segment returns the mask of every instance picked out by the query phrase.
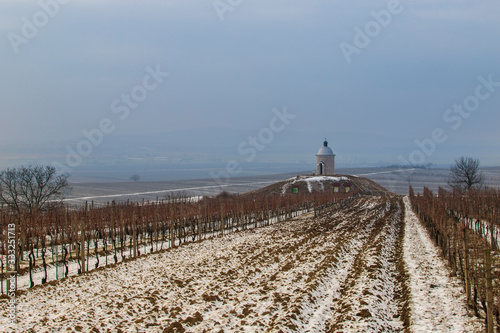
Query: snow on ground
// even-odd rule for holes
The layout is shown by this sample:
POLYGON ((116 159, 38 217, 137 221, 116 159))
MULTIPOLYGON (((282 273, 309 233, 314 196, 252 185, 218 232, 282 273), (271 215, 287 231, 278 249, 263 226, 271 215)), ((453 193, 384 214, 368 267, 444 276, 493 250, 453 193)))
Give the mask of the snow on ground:
POLYGON ((447 269, 425 231, 411 210, 406 199, 406 227, 403 222, 401 198, 387 197, 359 197, 351 204, 329 210, 315 219, 310 212, 292 220, 275 223, 269 226, 237 232, 183 245, 160 253, 155 253, 103 269, 87 273, 28 290, 17 297, 17 325, 9 324, 6 317, 7 301, 0 299, 0 331, 39 332, 297 332, 429 332, 433 331, 470 332, 481 331, 481 324, 468 317, 459 281, 449 278, 447 269), (401 259, 404 255, 410 280, 401 279, 401 259), (405 316, 404 305, 407 299, 403 290, 409 290, 411 313, 405 316))
MULTIPOLYGON (((47 265, 47 282, 60 279, 64 277, 65 267, 60 261, 57 266, 54 264, 47 265)), ((18 290, 26 289, 30 287, 30 280, 29 273, 27 272, 22 275, 17 275, 16 280, 18 290)), ((34 285, 40 285, 42 280, 46 276, 42 266, 37 266, 32 273, 32 277, 34 285)), ((72 276, 77 275, 80 268, 80 263, 75 259, 67 260, 68 276, 72 276)), ((108 254, 105 256, 99 254, 99 267, 114 263, 114 252, 108 254)), ((153 243, 153 249, 158 250, 169 248, 169 240, 162 242, 153 243)), ((91 256, 87 258, 88 262, 88 270, 94 270, 97 260, 95 255, 91 256)), ((139 251, 142 253, 150 253, 151 244, 147 244, 147 247, 139 246, 139 251)), ((131 258, 131 247, 127 247, 124 251, 124 258, 131 258)), ((119 251, 117 255, 117 261, 121 262, 123 259, 119 251)), ((42 260, 38 257, 35 263, 39 264, 42 260)), ((57 260, 61 260, 60 255, 61 251, 57 260)), ((2 283, 6 284, 5 279, 2 283)), ((129 244, 129 240, 125 243, 129 244)), ((111 248, 111 244, 107 245, 111 248)), ((176 239, 176 244, 179 242, 176 239)))
MULTIPOLYGON (((97 261, 93 248, 91 248, 91 255, 87 259, 86 267, 90 270, 94 270, 99 259, 99 268, 109 264, 115 264, 114 255, 112 248, 112 242, 108 240, 108 251, 105 257, 101 252, 97 261)), ((65 267, 62 263, 61 257, 62 249, 56 257, 58 262, 57 266, 54 264, 47 264, 47 282, 64 278, 65 267)), ((167 235, 166 239, 156 242, 139 245, 138 249, 141 254, 150 254, 152 251, 157 252, 170 247, 170 242, 167 235)), ((127 236, 125 242, 125 247, 123 251, 118 250, 116 255, 117 263, 122 262, 124 259, 132 257, 131 237, 127 236)), ((66 263, 68 270, 68 277, 77 275, 80 268, 80 262, 74 258, 77 256, 74 253, 72 259, 68 258, 66 263)), ((30 277, 28 271, 25 274, 16 276, 16 280, 17 290, 29 289, 30 285, 30 277)), ((40 285, 42 280, 45 276, 45 272, 42 266, 38 265, 32 272, 32 279, 35 286, 40 285)), ((267 220, 261 220, 257 222, 258 227, 267 224, 276 223, 278 219, 276 216, 267 220)), ((202 235, 202 239, 218 236, 220 233, 216 230, 202 235)), ((252 229, 256 227, 255 222, 244 227, 247 229, 252 229)), ((295 212, 298 216, 307 213, 307 210, 295 212)), ((238 229, 225 230, 225 233, 238 231, 238 229)), ((174 242, 175 246, 179 246, 179 240, 177 237, 174 242)), ((5 289, 7 284, 6 280, 1 280, 5 289)), ((39 264, 41 261, 40 257, 37 257, 35 262, 39 264)), ((28 258, 28 252, 25 252, 24 258, 28 258)), ((47 255, 47 261, 51 260, 50 255, 47 255)), ((280 219, 285 219, 284 215, 281 215, 280 219)), ((190 237, 184 240, 189 242, 190 237)), ((23 267, 27 266, 26 260, 23 267)))
POLYGON ((315 183, 321 187, 321 190, 324 190, 324 182, 335 182, 346 181, 350 179, 343 176, 338 177, 332 176, 313 176, 311 177, 290 178, 293 181, 287 183, 283 185, 282 192, 283 194, 286 193, 289 187, 299 182, 306 182, 309 192, 312 192, 315 183))
POLYGON ((404 250, 404 258, 410 278, 409 284, 411 296, 410 304, 411 310, 411 327, 413 332, 479 332, 483 330, 482 324, 474 317, 469 317, 463 287, 458 279, 450 277, 450 272, 444 259, 439 256, 439 250, 431 240, 426 230, 412 210, 408 197, 404 197, 406 208, 404 250))
MULTIPOLYGON (((248 230, 185 245, 160 253, 156 253, 104 269, 62 280, 55 284, 32 289, 18 297, 18 331, 53 332, 96 331, 161 332, 165 329, 184 329, 188 332, 263 332, 323 332, 330 327, 343 327, 348 331, 363 329, 400 331, 403 322, 393 318, 393 311, 397 311, 400 302, 392 287, 395 283, 391 265, 378 264, 373 255, 385 251, 391 252, 393 222, 397 209, 384 198, 358 198, 354 205, 335 209, 316 219, 310 214, 291 220, 256 229, 248 230), (376 270, 373 281, 366 281, 355 287, 359 292, 352 292, 352 281, 357 281, 358 272, 376 270), (342 318, 333 318, 333 312, 342 312, 342 318)), ((3 300, 0 304, 0 331, 10 327, 5 318, 6 304, 3 300)))

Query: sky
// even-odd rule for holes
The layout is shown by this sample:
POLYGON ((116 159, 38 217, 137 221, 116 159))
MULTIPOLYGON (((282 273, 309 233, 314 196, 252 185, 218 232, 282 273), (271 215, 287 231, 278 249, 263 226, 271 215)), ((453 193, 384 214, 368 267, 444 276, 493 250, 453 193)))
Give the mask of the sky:
POLYGON ((344 153, 344 160, 409 164, 450 163, 461 154, 479 158, 483 165, 500 165, 500 42, 500 2, 493 0, 330 1, 266 0, 106 0, 0 0, 0 147, 12 147, 44 145, 59 147, 62 158, 73 148, 85 161, 97 153, 99 146, 121 136, 188 131, 194 140, 210 142, 210 130, 243 134, 226 138, 237 159, 250 159, 248 132, 256 135, 255 149, 287 144, 277 138, 292 137, 296 141, 318 142, 312 149, 315 153, 326 136, 336 153, 344 153))

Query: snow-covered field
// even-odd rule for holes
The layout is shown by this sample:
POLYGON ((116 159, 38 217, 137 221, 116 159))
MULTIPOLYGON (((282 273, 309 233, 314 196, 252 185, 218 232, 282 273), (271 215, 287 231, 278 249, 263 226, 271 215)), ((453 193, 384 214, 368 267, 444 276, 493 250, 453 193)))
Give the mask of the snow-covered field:
POLYGON ((482 329, 476 321, 468 317, 458 282, 447 277, 448 273, 422 226, 407 207, 405 217, 402 199, 395 197, 361 197, 346 207, 328 211, 316 218, 309 214, 265 227, 238 232, 193 243, 186 243, 179 247, 121 263, 116 266, 77 276, 30 290, 17 297, 17 325, 7 324, 5 299, 0 304, 0 331, 37 332, 298 332, 322 332, 475 331, 482 329))

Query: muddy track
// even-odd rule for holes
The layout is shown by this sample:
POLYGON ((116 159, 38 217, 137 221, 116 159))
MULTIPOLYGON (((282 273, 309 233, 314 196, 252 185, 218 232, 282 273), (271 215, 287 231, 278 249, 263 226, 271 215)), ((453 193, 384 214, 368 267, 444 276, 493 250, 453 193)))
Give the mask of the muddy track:
MULTIPOLYGON (((77 331, 200 332, 243 332, 248 331, 271 332, 380 331, 402 331, 406 328, 403 313, 403 286, 399 263, 403 226, 403 206, 398 197, 360 197, 346 207, 324 211, 317 219, 310 214, 266 227, 239 232, 196 243, 190 243, 169 251, 151 255, 107 269, 68 279, 53 286, 35 289, 19 297, 18 318, 21 331, 51 332, 55 329, 65 332, 77 331)), ((0 314, 5 311, 5 304, 1 303, 0 314)))
POLYGON ((397 263, 399 256, 397 251, 402 231, 402 216, 401 201, 392 198, 380 216, 375 218, 368 236, 360 251, 355 255, 354 262, 341 289, 339 300, 334 304, 332 319, 328 321, 327 331, 337 332, 344 331, 401 331, 405 328, 402 316, 403 303, 402 294, 403 286, 398 279, 399 272, 397 263))

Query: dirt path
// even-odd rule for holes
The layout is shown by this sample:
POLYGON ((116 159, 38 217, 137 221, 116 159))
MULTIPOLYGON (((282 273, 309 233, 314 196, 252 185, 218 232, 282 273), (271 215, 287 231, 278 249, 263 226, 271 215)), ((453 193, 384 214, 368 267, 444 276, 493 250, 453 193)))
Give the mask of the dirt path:
MULTIPOLYGON (((396 197, 361 197, 349 206, 326 212, 318 218, 306 215, 296 219, 257 229, 234 233, 196 243, 189 243, 174 249, 120 264, 114 267, 67 279, 53 286, 33 289, 18 298, 18 330, 24 332, 76 332, 125 332, 317 332, 404 331, 410 323, 405 304, 407 289, 402 262, 403 221, 404 211, 402 200, 396 197)), ((0 332, 8 326, 3 315, 0 319, 0 332)), ((5 314, 6 305, 4 301, 0 305, 0 316, 5 314)))

